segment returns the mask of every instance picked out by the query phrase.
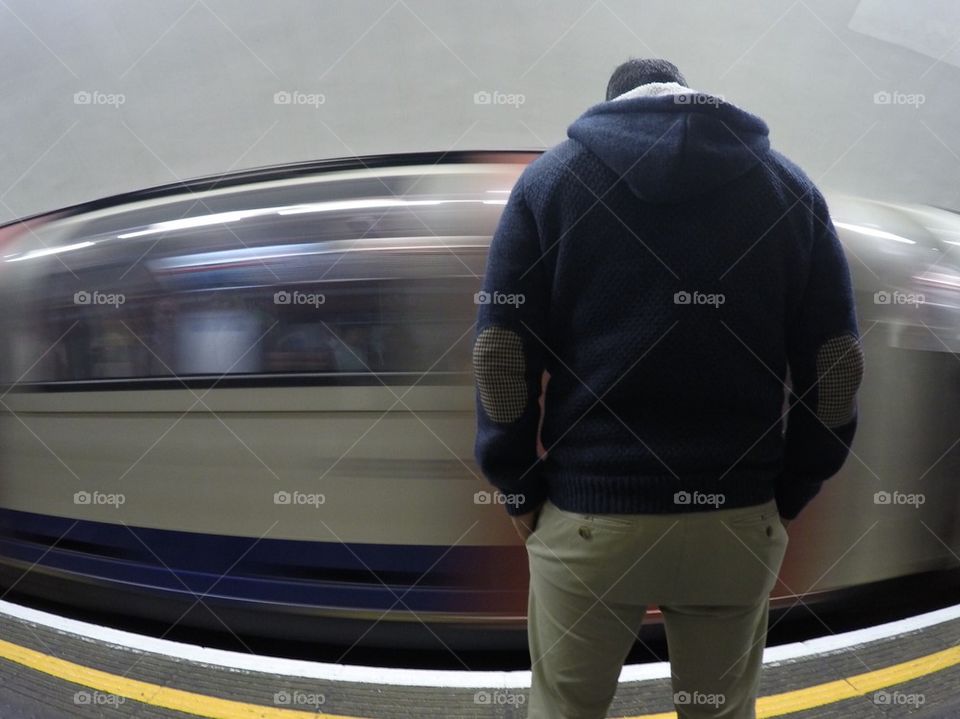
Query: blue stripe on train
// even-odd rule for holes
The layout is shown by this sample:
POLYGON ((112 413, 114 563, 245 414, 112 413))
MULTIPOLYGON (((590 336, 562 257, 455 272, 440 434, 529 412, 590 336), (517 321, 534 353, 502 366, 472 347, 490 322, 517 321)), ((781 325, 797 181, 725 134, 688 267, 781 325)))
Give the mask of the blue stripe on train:
POLYGON ((495 575, 516 564, 517 548, 417 546, 306 541, 232 536, 143 528, 0 509, 0 559, 9 558, 104 581, 147 587, 159 593, 191 594, 234 600, 376 610, 407 609, 417 612, 475 611, 485 606, 489 609, 499 590, 495 575), (484 572, 484 568, 499 567, 499 572, 484 572))

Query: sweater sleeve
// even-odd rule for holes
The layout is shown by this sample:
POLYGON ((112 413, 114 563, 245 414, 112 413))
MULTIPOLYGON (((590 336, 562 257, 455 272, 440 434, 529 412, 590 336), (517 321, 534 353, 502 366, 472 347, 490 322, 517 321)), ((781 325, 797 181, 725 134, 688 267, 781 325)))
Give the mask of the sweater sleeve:
POLYGON ((538 228, 524 194, 523 174, 508 199, 492 241, 481 291, 477 293, 478 315, 473 357, 476 386, 477 422, 475 457, 484 475, 502 493, 507 512, 515 516, 535 511, 547 497, 547 490, 537 449, 538 428, 541 412, 539 400, 544 362, 550 288, 541 254, 538 228))
POLYGON ((862 379, 864 362, 848 265, 822 195, 814 189, 815 236, 809 256, 808 273, 796 316, 797 321, 788 328, 787 343, 788 363, 792 380, 785 438, 784 466, 776 486, 776 496, 781 515, 789 519, 795 518, 820 490, 823 482, 838 472, 847 458, 857 425, 856 395, 862 379))

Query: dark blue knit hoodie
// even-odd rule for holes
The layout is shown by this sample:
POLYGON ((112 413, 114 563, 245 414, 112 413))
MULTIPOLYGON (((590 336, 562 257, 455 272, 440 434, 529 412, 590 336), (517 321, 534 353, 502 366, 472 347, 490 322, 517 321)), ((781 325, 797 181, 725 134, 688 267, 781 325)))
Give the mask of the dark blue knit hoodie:
POLYGON ((764 121, 708 94, 673 94, 614 100, 590 107, 568 130, 569 137, 528 166, 513 189, 492 243, 480 301, 474 359, 477 383, 477 460, 488 479, 506 495, 510 514, 531 512, 547 497, 564 510, 593 513, 655 513, 701 511, 758 504, 776 496, 782 515, 793 518, 845 461, 856 426, 856 396, 863 364, 848 268, 822 195, 798 167, 771 149, 764 121), (549 375, 541 435, 547 457, 537 458, 538 400, 544 369, 549 375), (783 418, 788 366, 792 389, 789 417, 783 418))

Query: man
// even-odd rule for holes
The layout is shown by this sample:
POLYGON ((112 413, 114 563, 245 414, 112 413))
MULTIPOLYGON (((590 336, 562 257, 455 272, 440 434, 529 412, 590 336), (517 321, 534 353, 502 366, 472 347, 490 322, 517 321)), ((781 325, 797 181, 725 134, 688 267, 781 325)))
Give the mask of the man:
POLYGON ((845 461, 856 427, 856 401, 863 365, 849 272, 823 197, 801 169, 770 148, 764 121, 716 97, 691 90, 676 67, 663 60, 634 60, 619 66, 609 81, 607 101, 593 106, 569 127, 568 138, 528 166, 513 189, 491 246, 483 289, 492 301, 480 305, 474 354, 478 423, 476 458, 486 476, 502 493, 528 551, 531 577, 528 616, 533 681, 528 716, 583 719, 605 716, 648 604, 659 605, 665 624, 673 678, 674 702, 680 718, 753 718, 768 617, 768 601, 787 546, 785 522, 795 517, 845 461), (537 457, 541 379, 548 374, 540 434, 546 455, 537 457))

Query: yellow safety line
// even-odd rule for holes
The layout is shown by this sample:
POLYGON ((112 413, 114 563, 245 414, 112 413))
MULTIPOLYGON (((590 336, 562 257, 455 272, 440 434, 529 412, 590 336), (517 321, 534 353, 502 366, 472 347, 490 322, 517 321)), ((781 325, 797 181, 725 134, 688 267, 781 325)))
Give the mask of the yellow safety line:
POLYGON ((49 675, 108 694, 123 697, 150 705, 210 719, 360 719, 353 717, 270 707, 218 698, 135 680, 76 664, 4 641, 0 639, 0 657, 49 675))
MULTIPOLYGON (((834 681, 773 695, 758 698, 756 708, 757 719, 764 719, 783 716, 866 695, 888 687, 907 682, 960 664, 960 646, 952 648, 877 670, 834 681)), ((675 711, 662 713, 626 717, 623 719, 677 719, 675 711)))
MULTIPOLYGON (((153 706, 211 719, 362 719, 357 717, 271 707, 213 697, 132 679, 83 666, 5 641, 0 639, 0 657, 29 668, 103 693, 126 698, 153 706)), ((907 682, 960 664, 960 646, 948 649, 888 667, 839 680, 759 698, 757 702, 757 719, 777 717, 858 697, 895 685, 907 682)), ((624 719, 677 719, 674 712, 632 716, 624 719)))

